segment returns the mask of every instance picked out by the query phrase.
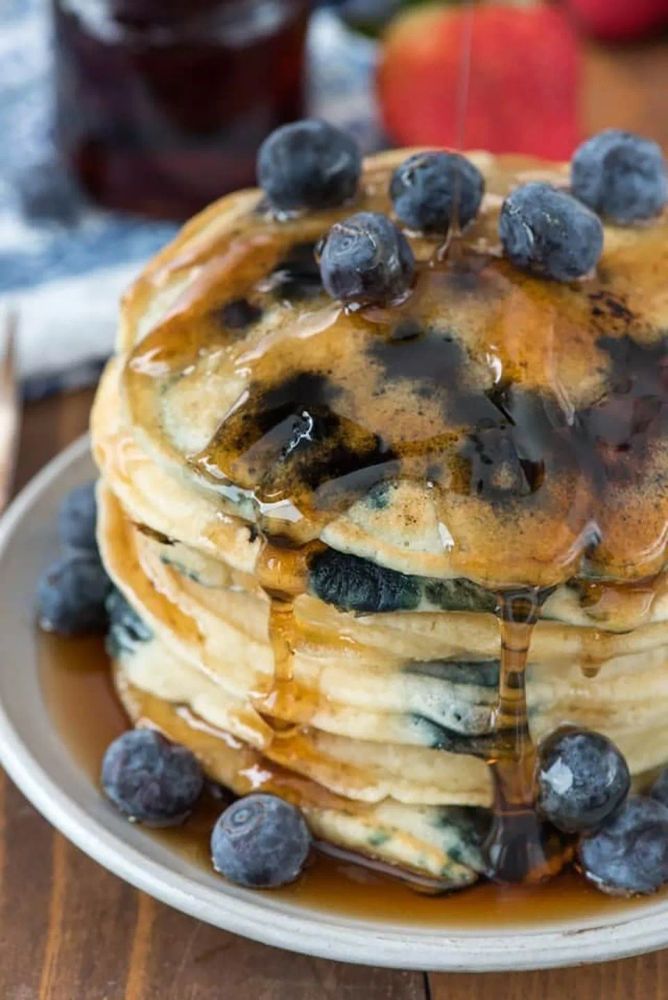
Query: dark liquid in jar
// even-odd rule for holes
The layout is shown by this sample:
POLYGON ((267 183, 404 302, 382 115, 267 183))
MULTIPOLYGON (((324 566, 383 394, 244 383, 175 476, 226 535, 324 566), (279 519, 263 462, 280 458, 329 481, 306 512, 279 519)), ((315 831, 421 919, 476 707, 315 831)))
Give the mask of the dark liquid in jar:
POLYGON ((174 0, 167 4, 146 0, 55 0, 58 132, 63 151, 89 195, 109 207, 165 217, 185 218, 227 192, 254 183, 255 157, 259 144, 272 129, 302 115, 303 47, 310 0, 174 0))
MULTIPOLYGON (((616 900, 598 892, 572 872, 564 872, 545 885, 506 887, 489 882, 446 896, 428 896, 415 891, 400 880, 377 871, 351 857, 331 857, 317 850, 308 869, 296 884, 271 892, 285 901, 331 914, 447 928, 532 927, 573 919, 582 920, 604 918, 622 908, 629 917, 661 899, 657 895, 648 900, 616 900)), ((59 733, 86 775, 97 785, 102 756, 108 744, 130 724, 113 690, 109 662, 99 639, 63 639, 47 635, 39 635, 40 673, 44 698, 59 733)), ((146 829, 146 836, 154 837, 199 867, 209 869, 209 833, 224 804, 209 796, 182 827, 158 831, 146 829)))

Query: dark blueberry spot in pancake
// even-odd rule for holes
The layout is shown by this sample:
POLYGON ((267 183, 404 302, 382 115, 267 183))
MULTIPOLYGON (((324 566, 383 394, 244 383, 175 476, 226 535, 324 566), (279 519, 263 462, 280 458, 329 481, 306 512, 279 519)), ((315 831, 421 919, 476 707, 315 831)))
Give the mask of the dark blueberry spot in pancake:
POLYGON ((601 290, 590 293, 589 299, 592 304, 591 311, 593 315, 611 320, 622 326, 628 326, 634 322, 635 316, 623 299, 609 291, 601 290))
POLYGON ((386 843, 391 839, 391 835, 386 831, 382 830, 378 830, 372 832, 368 837, 367 842, 370 847, 379 847, 386 843))
POLYGON ((329 413, 322 415, 315 414, 304 408, 294 416, 289 439, 282 451, 282 458, 286 459, 299 449, 316 443, 325 441, 328 436, 336 432, 337 419, 334 415, 329 413))
POLYGON ((567 419, 556 398, 548 393, 520 389, 517 384, 511 383, 487 394, 495 412, 493 417, 479 420, 460 449, 460 455, 468 466, 468 492, 494 503, 513 502, 531 497, 539 491, 548 476, 556 480, 576 467, 576 452, 567 419))
POLYGON ((343 610, 369 613, 413 609, 418 606, 420 598, 420 588, 418 579, 379 566, 356 556, 348 555, 328 549, 314 557, 310 565, 310 589, 321 599, 343 610))
POLYGON ((115 588, 109 595, 106 602, 106 606, 109 619, 109 628, 106 640, 106 648, 110 657, 117 658, 123 653, 131 653, 137 645, 152 638, 152 632, 120 592, 115 588))
POLYGON ((392 339, 395 341, 402 341, 404 342, 414 340, 420 336, 422 332, 422 328, 418 320, 407 318, 401 320, 392 332, 392 339))
POLYGON ((482 661, 416 661, 408 663, 403 669, 406 673, 435 678, 457 684, 484 687, 496 690, 498 686, 500 665, 498 660, 482 661))
POLYGON ((588 468, 595 484, 602 493, 610 481, 636 483, 642 464, 654 442, 664 437, 668 431, 668 335, 664 335, 659 341, 652 344, 640 344, 627 336, 600 338, 596 345, 610 357, 611 367, 608 377, 609 390, 598 402, 576 414, 573 427, 580 447, 584 451, 583 466, 588 468))
POLYGON ((460 753, 472 756, 477 756, 486 759, 493 755, 498 746, 499 734, 491 732, 471 735, 461 733, 447 727, 438 724, 431 719, 419 714, 413 714, 412 719, 412 724, 419 733, 422 744, 432 749, 444 750, 450 753, 460 753))
POLYGON ((424 580, 424 597, 432 604, 444 610, 451 611, 457 611, 494 612, 496 604, 495 595, 469 580, 464 578, 447 580, 424 580))
POLYGON ((372 360, 381 367, 384 381, 408 380, 414 383, 416 391, 426 386, 432 391, 439 389, 457 393, 466 363, 466 359, 462 349, 449 331, 422 331, 407 319, 387 339, 382 337, 375 338, 369 343, 368 352, 372 360), (405 323, 410 323, 408 338, 397 334, 405 323))
POLYGON ((435 825, 443 829, 448 838, 447 845, 448 857, 452 862, 466 866, 479 873, 484 872, 485 866, 483 846, 489 833, 491 818, 489 810, 476 807, 458 806, 441 806, 435 813, 435 825))
POLYGON ((366 498, 366 504, 370 509, 377 510, 382 510, 387 508, 390 502, 391 486, 389 483, 380 483, 370 491, 366 498))
POLYGON ((247 525, 249 541, 252 545, 256 541, 259 536, 259 532, 257 528, 254 524, 247 525))
POLYGON ((330 378, 319 372, 300 372, 270 386, 251 386, 245 400, 222 425, 213 443, 221 468, 234 481, 254 490, 260 499, 274 499, 278 496, 297 496, 305 490, 312 492, 315 505, 330 508, 364 493, 397 471, 396 456, 378 436, 334 411, 335 403, 341 391, 330 378))
POLYGON ((494 611, 496 603, 494 594, 466 579, 440 581, 411 576, 392 570, 356 556, 329 549, 315 557, 310 566, 311 589, 322 599, 346 610, 373 612, 415 609, 423 599, 443 610, 456 611, 494 611))
POLYGON ((492 426, 481 428, 472 434, 460 453, 468 460, 470 467, 470 493, 490 499, 508 497, 526 497, 539 488, 544 478, 544 464, 520 458, 509 429, 505 427, 492 426))
POLYGON ((424 719, 450 733, 455 733, 468 739, 483 736, 490 731, 491 723, 492 699, 480 704, 467 702, 466 698, 470 692, 462 689, 461 699, 455 706, 452 702, 452 694, 444 691, 444 696, 439 703, 435 703, 434 698, 430 696, 424 708, 418 703, 413 706, 413 715, 424 719))
POLYGON ((323 288, 319 266, 315 258, 315 245, 311 243, 300 243, 294 245, 275 268, 270 277, 270 286, 277 299, 292 302, 314 298, 323 293, 323 288))
POLYGON ((409 341, 394 338, 374 337, 368 348, 370 359, 381 368, 380 383, 394 384, 399 381, 409 381, 414 396, 436 400, 449 424, 468 426, 473 434, 496 428, 503 430, 518 426, 515 437, 523 436, 521 459, 538 460, 546 430, 551 430, 551 417, 543 417, 538 428, 533 427, 541 411, 558 404, 544 401, 535 393, 522 393, 510 383, 501 383, 484 391, 471 388, 470 360, 452 332, 429 329, 409 341), (534 443, 530 436, 539 438, 534 443))
POLYGON ((227 303, 220 308, 218 312, 219 319, 223 326, 230 330, 244 330, 258 321, 262 316, 262 308, 245 298, 237 298, 227 303))
POLYGON ((511 411, 512 383, 504 380, 496 383, 491 387, 485 391, 485 395, 498 411, 502 418, 512 424, 513 420, 511 411))
POLYGON ((490 823, 490 814, 489 810, 477 807, 459 806, 441 806, 437 814, 439 825, 446 827, 455 826, 461 833, 457 843, 452 845, 449 852, 453 860, 470 865, 478 870, 482 869, 482 860, 479 853, 489 831, 490 823))

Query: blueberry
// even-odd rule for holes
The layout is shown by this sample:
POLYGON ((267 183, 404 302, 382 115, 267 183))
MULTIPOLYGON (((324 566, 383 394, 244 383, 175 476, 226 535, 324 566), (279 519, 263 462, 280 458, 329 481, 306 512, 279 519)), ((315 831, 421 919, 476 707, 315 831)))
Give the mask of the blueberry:
POLYGON ((571 833, 593 830, 621 805, 628 793, 630 785, 630 774, 624 757, 614 744, 604 735, 588 730, 568 727, 556 731, 540 744, 537 776, 538 790, 538 808, 545 817, 562 832, 571 833))
POLYGON ((186 748, 171 743, 160 734, 150 729, 137 729, 125 732, 111 743, 104 755, 101 777, 103 789, 110 800, 118 809, 132 820, 155 826, 166 826, 176 824, 184 820, 193 808, 203 789, 204 777, 200 764, 194 754, 186 748))
POLYGON ((344 132, 320 120, 307 119, 277 128, 260 146, 257 162, 258 181, 274 208, 286 211, 302 209, 322 209, 337 206, 352 198, 356 191, 361 169, 361 154, 354 140, 344 132))
POLYGON ((105 603, 111 584, 97 554, 89 552, 74 552, 52 563, 40 580, 37 592, 37 611, 39 623, 43 629, 65 635, 73 635, 102 631, 106 628, 107 616, 105 603))
POLYGON ((517 267, 560 281, 568 281, 586 274, 595 266, 601 254, 603 245, 603 229, 599 218, 575 198, 544 183, 532 182, 516 188, 504 201, 499 219, 499 233, 506 255, 517 267))
POLYGON ((463 156, 454 153, 433 152, 415 154, 407 159, 395 171, 390 182, 390 194, 397 216, 410 227, 428 233, 447 233, 455 218, 461 228, 466 226, 477 216, 484 190, 484 179, 479 170, 463 156))
POLYGON ((652 786, 649 793, 650 797, 660 802, 668 807, 668 768, 665 768, 659 775, 652 786))
POLYGON ((109 629, 106 640, 106 649, 111 658, 118 658, 123 652, 132 653, 140 643, 150 640, 152 636, 152 632, 119 590, 113 588, 106 599, 106 607, 109 623, 109 629))
POLYGON ((296 807, 275 796, 267 794, 253 794, 239 800, 227 808, 218 819, 211 836, 212 861, 215 869, 236 884, 253 888, 270 888, 287 884, 295 880, 304 868, 310 850, 311 840, 306 823, 296 807))
POLYGON ((421 596, 419 579, 381 566, 357 556, 341 553, 331 549, 326 549, 313 558, 309 567, 309 579, 311 591, 322 600, 344 610, 350 610, 361 613, 374 613, 413 609, 417 607, 421 596))
POLYGON ((571 166, 571 188, 574 195, 595 211, 621 224, 653 217, 659 213, 668 200, 668 180, 665 161, 660 148, 655 142, 618 129, 607 129, 584 142, 575 152, 571 166))
POLYGON ((242 297, 230 301, 220 308, 218 315, 222 325, 231 330, 237 331, 246 329, 260 320, 262 316, 262 309, 257 305, 242 297))
POLYGON ((619 811, 598 831, 582 839, 578 849, 579 864, 586 877, 603 891, 613 895, 630 895, 654 892, 668 880, 668 808, 656 800, 639 795, 628 799, 619 811))
POLYGON ((96 529, 97 517, 97 510, 95 488, 97 483, 91 482, 75 488, 67 496, 60 507, 58 525, 60 539, 64 546, 97 551, 96 529))
POLYGON ((379 213, 361 212, 335 224, 328 233, 321 248, 320 268, 324 287, 332 297, 348 303, 388 303, 401 297, 409 288, 413 278, 415 264, 411 247, 402 232, 384 215, 379 213))

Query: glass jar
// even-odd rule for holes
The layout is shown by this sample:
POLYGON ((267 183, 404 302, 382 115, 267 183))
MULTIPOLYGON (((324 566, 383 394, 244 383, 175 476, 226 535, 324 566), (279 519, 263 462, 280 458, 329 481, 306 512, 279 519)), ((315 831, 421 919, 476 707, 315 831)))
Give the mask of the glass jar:
POLYGON ((54 0, 56 52, 57 132, 60 148, 88 194, 108 207, 161 217, 185 218, 225 192, 254 183, 256 149, 272 128, 303 115, 303 52, 310 0, 54 0))

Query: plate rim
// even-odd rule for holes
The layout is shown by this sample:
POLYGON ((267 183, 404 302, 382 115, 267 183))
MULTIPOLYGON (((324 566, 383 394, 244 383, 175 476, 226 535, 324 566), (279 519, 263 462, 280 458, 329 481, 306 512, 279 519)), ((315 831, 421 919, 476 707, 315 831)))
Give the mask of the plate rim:
MULTIPOLYGON (((0 764, 34 807, 58 830, 87 855, 120 878, 173 908, 227 931, 275 947, 317 957, 357 964, 424 971, 467 972, 515 971, 570 966, 614 960, 650 952, 668 944, 668 901, 654 912, 639 916, 635 910, 626 918, 606 920, 595 926, 511 930, 496 934, 415 925, 411 934, 411 926, 372 920, 358 921, 340 914, 327 915, 296 903, 283 904, 279 918, 275 906, 266 906, 267 896, 249 891, 240 898, 221 882, 220 890, 207 887, 145 855, 92 816, 54 780, 31 753, 29 739, 16 728, 4 704, 0 700, 0 764)), ((68 468, 84 460, 90 452, 90 438, 86 433, 53 458, 23 488, 0 519, 0 578, 6 551, 15 529, 30 516, 33 507, 68 468)))

